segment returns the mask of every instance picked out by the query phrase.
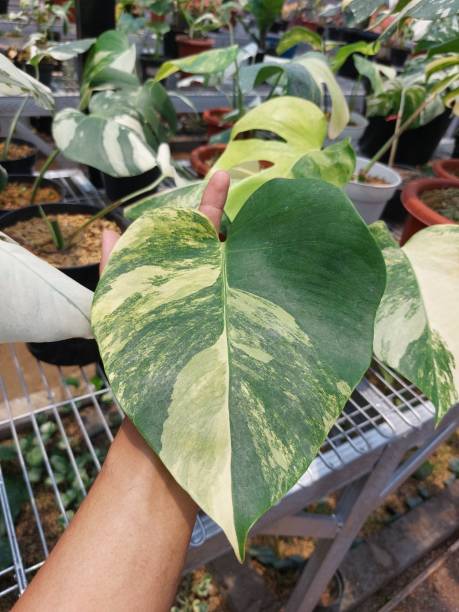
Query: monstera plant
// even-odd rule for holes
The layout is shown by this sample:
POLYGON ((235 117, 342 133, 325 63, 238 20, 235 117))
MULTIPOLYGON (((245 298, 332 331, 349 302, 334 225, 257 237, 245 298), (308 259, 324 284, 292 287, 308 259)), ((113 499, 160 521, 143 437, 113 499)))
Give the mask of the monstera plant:
POLYGON ((76 335, 87 338, 91 333, 90 320, 112 388, 120 405, 181 486, 223 528, 239 559, 243 559, 247 534, 258 518, 286 494, 308 467, 371 361, 373 343, 377 355, 423 390, 436 403, 439 418, 458 397, 459 332, 452 313, 458 297, 459 226, 436 226, 419 232, 401 250, 380 225, 369 230, 341 189, 319 179, 273 179, 256 190, 233 218, 224 224, 225 241, 221 241, 209 219, 191 208, 152 208, 135 221, 117 243, 92 300, 92 294, 9 240, 0 235, 0 286, 4 297, 0 303, 0 339, 5 340, 56 340, 76 335))
MULTIPOLYGON (((230 220, 234 218, 249 196, 259 187, 273 178, 313 177, 320 178, 338 186, 344 186, 350 179, 354 170, 355 154, 348 141, 343 141, 321 150, 327 131, 327 121, 323 112, 313 103, 294 96, 285 96, 272 99, 251 110, 238 121, 232 129, 230 141, 225 151, 210 171, 210 175, 219 170, 228 170, 234 179, 229 195, 225 211, 230 220)), ((158 194, 129 206, 125 215, 134 220, 146 210, 167 205, 194 208, 198 207, 203 188, 203 182, 196 183, 158 194)))

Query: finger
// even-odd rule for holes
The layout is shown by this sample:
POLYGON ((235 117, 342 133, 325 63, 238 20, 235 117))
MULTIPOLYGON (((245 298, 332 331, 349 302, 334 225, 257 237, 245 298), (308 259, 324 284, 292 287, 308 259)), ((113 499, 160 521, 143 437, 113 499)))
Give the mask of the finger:
POLYGON ((104 229, 102 235, 102 240, 101 259, 99 269, 101 274, 107 263, 111 253, 116 243, 120 237, 119 234, 112 230, 104 229))
POLYGON ((224 171, 218 171, 211 178, 203 194, 199 210, 208 217, 218 232, 220 229, 221 220, 230 185, 230 177, 228 173, 224 171))

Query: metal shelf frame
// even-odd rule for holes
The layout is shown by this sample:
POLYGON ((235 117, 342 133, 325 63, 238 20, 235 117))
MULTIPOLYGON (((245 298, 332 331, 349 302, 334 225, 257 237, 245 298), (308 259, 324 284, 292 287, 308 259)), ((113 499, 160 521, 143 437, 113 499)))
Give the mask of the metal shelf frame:
MULTIPOLYGON (((319 539, 316 550, 302 574, 286 608, 287 612, 311 612, 369 514, 397 487, 444 441, 459 427, 459 405, 454 406, 436 429, 434 407, 417 389, 377 361, 356 389, 312 464, 292 490, 255 525, 253 532, 291 536, 307 536, 319 539), (340 492, 336 512, 331 516, 308 514, 303 508, 333 492, 340 492), (406 460, 407 451, 416 449, 406 460)), ((23 482, 28 497, 20 511, 28 511, 30 527, 34 534, 35 556, 32 560, 18 529, 19 514, 15 519, 4 476, 12 465, 0 457, 0 520, 3 524, 11 560, 5 567, 0 566, 0 597, 20 595, 48 556, 54 541, 48 534, 49 507, 43 509, 38 498, 37 483, 32 480, 23 441, 32 437, 40 455, 54 514, 65 528, 71 517, 51 454, 50 442, 43 436, 43 424, 53 423, 54 432, 51 444, 60 448, 74 477, 74 484, 82 499, 90 488, 80 465, 83 454, 93 475, 97 474, 122 416, 102 371, 98 371, 100 385, 93 383, 94 366, 72 369, 71 376, 80 382, 78 389, 73 386, 68 369, 45 365, 28 355, 22 346, 9 345, 4 372, 0 372, 0 441, 8 440, 15 451, 15 473, 23 482)), ((214 559, 229 550, 229 544, 221 530, 207 515, 200 514, 195 525, 184 572, 189 571, 214 559)), ((94 189, 81 172, 68 173, 56 171, 49 176, 61 181, 66 188, 68 201, 104 204, 103 195, 94 189)))

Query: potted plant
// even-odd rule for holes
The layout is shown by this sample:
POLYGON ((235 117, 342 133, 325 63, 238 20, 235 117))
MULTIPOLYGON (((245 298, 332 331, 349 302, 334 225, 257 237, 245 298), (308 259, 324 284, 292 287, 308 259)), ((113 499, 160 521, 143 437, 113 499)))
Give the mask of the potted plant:
POLYGON ((251 15, 255 22, 256 28, 256 34, 253 28, 246 23, 244 14, 238 15, 238 20, 244 28, 247 33, 258 46, 258 54, 256 60, 262 62, 267 51, 267 37, 269 32, 276 21, 281 17, 284 0, 248 0, 245 6, 245 10, 251 15))
MULTIPOLYGON (((114 227, 125 227, 121 216, 113 216, 114 210, 124 203, 126 199, 122 199, 102 210, 92 206, 65 205, 29 206, 3 216, 1 223, 6 232, 59 267, 66 273, 89 287, 95 287, 98 278, 97 267, 99 256, 101 233, 106 223, 114 227)), ((117 113, 112 105, 112 115, 103 117, 102 113, 87 115, 76 109, 65 109, 54 116, 53 131, 56 143, 69 158, 88 163, 99 170, 116 175, 128 176, 158 165, 158 161, 145 136, 129 117, 127 109, 117 113), (123 144, 122 149, 113 145, 118 137, 123 144)), ((0 77, 3 85, 13 92, 19 87, 39 103, 53 110, 54 102, 50 91, 33 78, 26 75, 5 59, 5 71, 0 77)), ((60 345, 32 347, 33 354, 40 354, 40 358, 55 363, 67 359, 83 361, 94 358, 95 345, 78 340, 76 345, 69 343, 74 353, 70 358, 67 344, 63 354, 60 345)), ((33 201, 42 178, 56 154, 52 154, 44 165, 40 174, 36 179, 31 200, 33 201)), ((168 158, 167 163, 162 160, 162 168, 170 176, 175 177, 168 158)), ((148 92, 142 91, 140 96, 152 113, 151 99, 144 99, 148 92)), ((93 86, 90 79, 84 86, 87 95, 93 86)), ((96 70, 92 75, 97 75, 100 86, 103 70, 96 70)), ((158 171, 157 183, 165 177, 158 171)), ((146 193, 148 189, 143 188, 142 193, 146 193)), ((110 80, 114 75, 109 71, 110 80)))
MULTIPOLYGON (((437 82, 426 73, 424 61, 416 60, 416 64, 407 63, 402 74, 389 78, 376 67, 362 57, 354 59, 358 71, 365 77, 372 71, 374 76, 371 80, 372 93, 367 98, 367 116, 369 123, 359 142, 360 151, 367 156, 372 157, 394 133, 398 116, 402 116, 402 121, 409 117, 422 104, 423 110, 399 138, 395 159, 396 163, 414 166, 423 164, 428 162, 450 123, 450 112, 445 108, 440 95, 433 95, 437 82), (424 104, 427 99, 429 104, 424 104)), ((381 161, 387 161, 390 153, 386 152, 381 161)))
POLYGON ((208 37, 209 32, 219 28, 222 24, 218 16, 220 4, 219 0, 176 0, 176 8, 179 16, 186 22, 187 34, 177 34, 176 39, 179 57, 187 57, 211 49, 214 44, 214 40, 208 37))
POLYGON ((459 181, 436 178, 427 178, 409 182, 402 190, 402 202, 408 213, 401 239, 401 244, 405 243, 412 235, 425 227, 438 224, 450 224, 459 223, 459 181))
MULTIPOLYGON (((151 209, 129 227, 112 254, 94 296, 2 236, 0 243, 0 266, 13 272, 1 278, 0 333, 2 340, 57 340, 72 335, 90 336, 92 325, 114 394, 128 416, 177 481, 206 513, 222 527, 240 561, 244 558, 247 534, 259 517, 281 499, 306 471, 372 359, 372 348, 434 401, 439 421, 459 396, 455 364, 459 352, 456 326, 450 324, 459 289, 451 280, 452 252, 458 252, 459 226, 426 228, 401 249, 382 225, 367 228, 341 190, 317 178, 269 180, 256 189, 238 210, 226 208, 225 241, 221 242, 216 228, 202 212, 182 206, 151 209), (254 409, 240 411, 241 401, 254 409), (443 377, 430 376, 438 367, 443 377), (36 309, 39 302, 48 304, 46 309, 36 309), (181 452, 177 454, 177 440, 182 440, 181 452), (30 313, 38 311, 32 326, 30 313), (407 286, 410 310, 407 316, 407 286), (158 398, 152 410, 151 397, 158 398), (208 461, 209 440, 213 443, 208 461), (400 325, 405 332, 400 342, 400 325)), ((325 118, 320 119, 319 128, 325 136, 325 118)))

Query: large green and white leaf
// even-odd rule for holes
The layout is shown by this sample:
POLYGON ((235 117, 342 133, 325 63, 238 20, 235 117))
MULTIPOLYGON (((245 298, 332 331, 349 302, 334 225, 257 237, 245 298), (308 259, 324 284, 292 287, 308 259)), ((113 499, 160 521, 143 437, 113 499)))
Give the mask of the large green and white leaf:
POLYGON ((160 81, 180 70, 192 74, 210 75, 223 72, 237 59, 239 48, 236 44, 225 48, 221 48, 207 51, 179 59, 169 60, 163 63, 156 74, 155 79, 160 81))
POLYGON ((383 3, 381 0, 342 0, 341 6, 343 10, 348 9, 351 11, 356 22, 359 23, 367 19, 379 8, 380 8, 383 3))
POLYGON ((54 106, 54 99, 51 90, 37 80, 18 68, 8 59, 2 54, 0 54, 0 96, 30 96, 40 106, 48 110, 53 110, 54 106))
POLYGON ((292 176, 291 171, 296 162, 310 151, 320 149, 325 138, 327 125, 325 116, 319 108, 310 102, 299 98, 286 96, 271 99, 246 113, 234 126, 231 135, 231 139, 224 152, 213 166, 209 174, 210 176, 219 170, 227 170, 234 178, 243 179, 231 186, 225 208, 226 215, 233 220, 246 201, 262 184, 274 178, 287 178, 292 176), (257 137, 238 139, 239 136, 258 132, 274 134, 277 140, 257 137), (259 161, 269 162, 272 166, 259 170, 257 165, 259 161))
POLYGON ((73 337, 91 338, 90 313, 93 293, 43 260, 37 257, 0 232, 0 293, 2 297, 0 301, 0 342, 17 341, 43 342, 61 340, 73 337))
POLYGON ((328 134, 331 139, 335 138, 342 132, 349 122, 349 109, 344 95, 333 73, 328 64, 326 57, 319 53, 314 52, 310 52, 301 57, 295 59, 295 62, 300 64, 306 68, 320 87, 326 86, 329 95, 331 100, 331 110, 328 134))
POLYGON ((93 114, 89 116, 75 109, 64 109, 56 114, 53 121, 52 131, 55 144, 67 158, 79 163, 84 163, 112 176, 119 177, 135 176, 144 173, 157 165, 156 156, 145 140, 142 125, 129 113, 109 119, 93 114))
POLYGON ((459 297, 459 225, 435 225, 418 232, 401 248, 392 238, 383 223, 372 225, 371 230, 383 253, 387 270, 387 286, 376 317, 374 348, 375 355, 418 387, 435 404, 437 411, 437 420, 441 419, 450 407, 459 400, 459 320, 456 314, 459 297))
POLYGON ((318 51, 322 50, 323 43, 322 38, 319 34, 303 26, 294 26, 282 35, 276 48, 276 54, 281 55, 293 47, 301 43, 309 44, 314 49, 318 51))
POLYGON ((94 44, 96 39, 91 38, 89 39, 84 39, 68 41, 63 43, 54 44, 49 46, 44 50, 37 47, 34 48, 35 52, 30 59, 29 63, 34 66, 38 65, 43 58, 49 57, 58 61, 68 61, 87 51, 94 44))
POLYGON ((124 209, 125 216, 130 220, 135 220, 148 211, 166 207, 173 208, 187 208, 196 209, 199 207, 204 189, 207 183, 206 181, 197 181, 184 186, 174 188, 162 191, 153 195, 138 201, 124 209))
MULTIPOLYGON (((391 33, 401 20, 407 17, 434 21, 438 19, 444 19, 459 12, 459 0, 401 0, 393 6, 391 13, 393 20, 390 29, 391 33)), ((378 0, 342 0, 342 9, 350 9, 357 23, 364 21, 379 9, 382 5, 387 4, 378 0)))
POLYGON ((207 217, 191 209, 161 209, 147 213, 131 225, 115 247, 97 289, 92 312, 93 327, 111 385, 123 409, 178 482, 224 530, 239 558, 243 558, 247 533, 257 519, 284 496, 306 470, 370 362, 374 318, 385 284, 385 268, 379 249, 349 200, 340 189, 318 180, 273 180, 254 194, 227 230, 226 242, 221 242, 207 217))
POLYGON ((340 187, 344 187, 351 179, 354 173, 356 160, 355 152, 349 140, 349 138, 329 146, 324 150, 312 151, 297 161, 292 170, 293 177, 298 178, 319 178, 325 181, 340 187))

